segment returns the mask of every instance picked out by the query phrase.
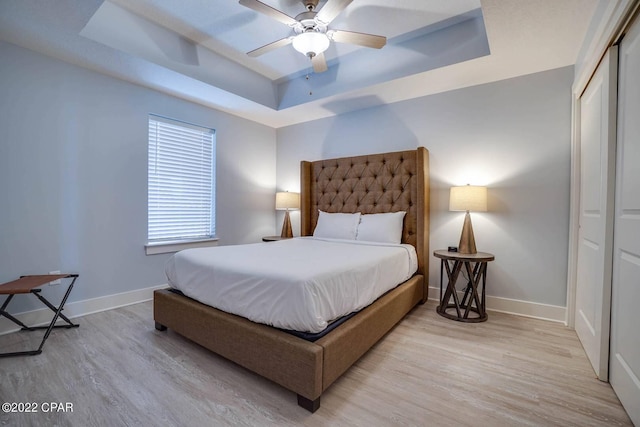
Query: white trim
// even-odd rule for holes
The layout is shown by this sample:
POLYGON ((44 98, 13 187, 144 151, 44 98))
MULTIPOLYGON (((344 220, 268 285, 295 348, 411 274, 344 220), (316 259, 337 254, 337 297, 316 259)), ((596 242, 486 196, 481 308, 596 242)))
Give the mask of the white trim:
POLYGON ((575 325, 575 307, 577 280, 577 270, 578 248, 580 204, 581 172, 580 160, 581 158, 580 137, 581 121, 580 98, 574 94, 572 98, 572 122, 571 155, 570 196, 569 240, 568 251, 567 294, 567 306, 565 324, 573 329, 575 325))
MULTIPOLYGON (((565 322, 566 312, 566 307, 538 303, 498 297, 486 296, 486 307, 487 311, 491 311, 504 313, 544 320, 566 324, 565 322)), ((440 291, 439 287, 429 287, 430 300, 439 301, 440 295, 440 291)), ((463 292, 459 292, 460 299, 463 295, 463 292)))
MULTIPOLYGON (((121 307, 151 300, 153 297, 153 292, 158 289, 168 288, 168 284, 165 284, 137 290, 79 301, 66 304, 63 311, 66 316, 70 318, 74 318, 121 307)), ((53 313, 50 309, 45 308, 34 310, 13 315, 28 326, 35 326, 48 325, 52 319, 53 313)), ((18 331, 20 327, 3 317, 0 320, 0 335, 18 331)))
MULTIPOLYGON (((154 290, 168 288, 169 284, 163 284, 142 289, 75 302, 66 304, 64 310, 65 315, 70 318, 75 318, 95 313, 151 300, 154 290)), ((487 310, 562 323, 565 323, 565 307, 556 306, 497 297, 487 296, 487 310)), ((30 326, 45 325, 50 322, 52 314, 51 310, 44 308, 14 315, 17 319, 30 326)), ((18 331, 20 328, 12 322, 4 318, 0 318, 0 335, 18 331)), ((439 301, 439 287, 429 287, 430 300, 439 301)))
POLYGON ((617 42, 616 37, 619 37, 631 14, 636 6, 636 0, 605 0, 607 3, 607 7, 600 21, 601 22, 596 32, 589 45, 588 50, 589 54, 585 58, 583 63, 581 69, 577 70, 578 73, 574 81, 573 89, 573 93, 579 98, 596 70, 601 60, 610 46, 617 42))
POLYGON ((209 238, 211 239, 173 241, 159 242, 149 243, 145 245, 145 249, 146 255, 150 255, 166 253, 173 253, 181 250, 193 248, 213 247, 218 245, 219 238, 209 238))

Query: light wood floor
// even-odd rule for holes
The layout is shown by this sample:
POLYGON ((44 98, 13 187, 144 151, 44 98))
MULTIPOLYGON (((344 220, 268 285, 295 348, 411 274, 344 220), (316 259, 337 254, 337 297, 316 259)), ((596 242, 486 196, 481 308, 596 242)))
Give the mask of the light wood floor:
MULTIPOLYGON (((314 415, 298 407, 293 393, 215 355, 172 332, 158 332, 153 328, 152 305, 148 302, 79 318, 80 329, 54 331, 40 356, 0 359, 0 402, 69 402, 73 404, 73 413, 0 413, 0 425, 21 426, 137 426, 298 425, 383 426, 387 425, 454 426, 599 426, 632 425, 609 385, 596 379, 574 332, 558 324, 491 312, 487 323, 463 324, 437 316, 433 302, 417 308, 324 393, 320 409, 314 415)), ((38 343, 39 332, 20 332, 0 337, 0 351, 16 351, 38 343)))

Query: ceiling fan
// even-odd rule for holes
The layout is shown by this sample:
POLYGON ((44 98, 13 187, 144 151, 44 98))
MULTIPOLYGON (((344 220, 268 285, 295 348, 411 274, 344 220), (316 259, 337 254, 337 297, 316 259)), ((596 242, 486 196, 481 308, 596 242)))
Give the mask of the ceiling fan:
POLYGON ((247 53, 250 57, 256 57, 281 47, 292 44, 295 49, 311 59, 314 72, 319 73, 327 71, 327 65, 324 53, 329 46, 331 41, 342 43, 348 43, 362 46, 380 49, 386 44, 386 37, 377 35, 339 30, 329 30, 328 26, 334 18, 348 6, 354 0, 329 0, 318 12, 314 11, 318 4, 319 0, 301 0, 307 10, 299 14, 294 18, 258 0, 239 0, 240 4, 277 20, 292 28, 297 34, 268 44, 247 53))

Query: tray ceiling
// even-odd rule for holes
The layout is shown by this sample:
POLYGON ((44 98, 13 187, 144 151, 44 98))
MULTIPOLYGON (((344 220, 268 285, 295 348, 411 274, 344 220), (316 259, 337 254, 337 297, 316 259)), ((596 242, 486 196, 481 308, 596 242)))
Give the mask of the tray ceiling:
MULTIPOLYGON (((325 55, 330 69, 322 74, 313 73, 309 59, 288 45, 256 58, 247 57, 246 52, 292 34, 292 30, 282 23, 242 6, 235 0, 57 0, 53 2, 22 0, 0 3, 0 39, 123 79, 276 127, 327 116, 342 112, 565 66, 575 63, 579 48, 594 12, 598 0, 482 0, 402 0, 391 2, 380 0, 354 0, 331 24, 330 28, 383 35, 388 39, 387 45, 379 50, 332 42, 325 55)), ((305 10, 300 0, 261 0, 293 17, 305 10)), ((327 2, 320 0, 319 9, 327 2)))

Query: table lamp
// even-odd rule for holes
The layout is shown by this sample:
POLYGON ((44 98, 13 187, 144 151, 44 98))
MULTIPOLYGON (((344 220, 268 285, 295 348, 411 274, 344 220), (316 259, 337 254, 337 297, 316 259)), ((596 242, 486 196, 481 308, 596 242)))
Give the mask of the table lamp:
POLYGON ((285 238, 286 237, 288 238, 293 237, 292 228, 290 219, 289 210, 299 209, 300 205, 300 197, 299 193, 289 192, 276 192, 276 210, 285 210, 285 215, 282 229, 281 233, 281 237, 285 238))
POLYGON ((450 198, 449 211, 466 211, 464 223, 458 248, 458 252, 464 254, 475 254, 477 253, 470 215, 470 211, 476 211, 480 212, 487 211, 487 187, 466 185, 462 186, 451 187, 450 192, 450 198))

